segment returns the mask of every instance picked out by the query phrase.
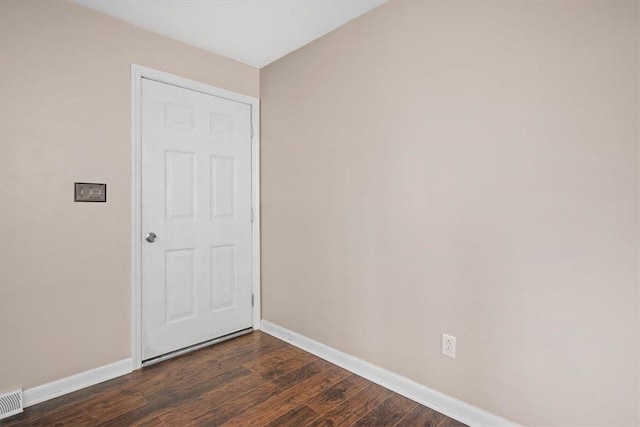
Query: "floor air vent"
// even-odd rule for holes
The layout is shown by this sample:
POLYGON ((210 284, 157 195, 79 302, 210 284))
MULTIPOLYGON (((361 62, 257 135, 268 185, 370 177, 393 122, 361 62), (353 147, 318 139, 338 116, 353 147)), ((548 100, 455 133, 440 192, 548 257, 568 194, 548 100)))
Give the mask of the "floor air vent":
POLYGON ((22 391, 21 389, 16 391, 0 395, 0 419, 1 419, 23 412, 22 391))

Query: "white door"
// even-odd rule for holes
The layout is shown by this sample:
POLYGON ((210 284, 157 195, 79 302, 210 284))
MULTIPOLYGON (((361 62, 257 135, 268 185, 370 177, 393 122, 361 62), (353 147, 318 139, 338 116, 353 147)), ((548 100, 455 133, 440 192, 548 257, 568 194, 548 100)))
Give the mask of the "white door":
POLYGON ((142 300, 142 361, 244 329, 252 327, 251 240, 251 109, 249 105, 143 78, 142 83, 142 300))

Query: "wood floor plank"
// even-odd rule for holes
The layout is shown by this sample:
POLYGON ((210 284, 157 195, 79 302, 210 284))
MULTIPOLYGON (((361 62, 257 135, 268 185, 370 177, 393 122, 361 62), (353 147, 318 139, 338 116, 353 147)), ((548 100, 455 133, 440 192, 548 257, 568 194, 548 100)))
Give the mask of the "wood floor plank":
POLYGON ((160 418, 156 417, 152 417, 151 419, 145 420, 139 422, 135 422, 129 425, 128 427, 162 427, 167 426, 160 418))
POLYGON ((303 379, 258 405, 229 420, 225 425, 230 426, 235 426, 264 425, 294 408, 304 401, 317 394, 334 384, 340 381, 345 377, 345 373, 341 370, 334 366, 329 366, 328 368, 308 378, 303 379))
POLYGON ((283 346, 273 340, 263 340, 249 339, 250 336, 244 336, 219 344, 227 346, 221 350, 214 351, 213 347, 207 348, 197 357, 197 352, 191 353, 186 357, 175 359, 182 362, 166 369, 162 366, 167 362, 161 363, 141 370, 141 375, 146 374, 147 381, 141 380, 130 388, 137 389, 141 388, 145 397, 152 405, 160 398, 158 405, 162 405, 168 399, 174 400, 186 394, 193 397, 215 389, 219 384, 228 382, 232 379, 237 380, 239 376, 247 375, 251 372, 240 366, 241 364, 269 354, 283 346), (225 376, 219 376, 226 371, 225 376), (179 391, 180 395, 173 395, 179 391))
POLYGON ((216 365, 221 369, 228 367, 236 366, 254 359, 267 353, 273 351, 290 346, 284 342, 271 337, 259 339, 250 339, 255 335, 266 335, 258 333, 252 333, 215 345, 182 356, 186 363, 190 364, 194 361, 200 364, 204 360, 212 364, 216 365), (222 350, 217 349, 218 345, 226 347, 222 350), (203 354, 196 354, 201 351, 203 354))
POLYGON ((139 427, 240 425, 245 426, 294 426, 315 425, 349 426, 355 423, 361 426, 379 426, 390 425, 397 421, 396 426, 462 427, 463 424, 414 403, 381 387, 291 345, 261 332, 254 332, 243 336, 138 370, 130 374, 27 408, 24 413, 2 421, 3 427, 29 426, 89 426, 112 427, 135 426, 139 427))
POLYGON ((60 414, 65 412, 64 408, 79 407, 102 393, 108 393, 109 391, 118 387, 122 387, 130 381, 129 376, 127 375, 98 384, 94 386, 61 396, 28 408, 22 413, 2 421, 2 426, 10 426, 35 425, 39 419, 45 416, 51 416, 56 417, 56 414, 60 414), (24 420, 28 420, 27 424, 20 424, 24 420))
POLYGON ((272 351, 268 353, 262 354, 258 357, 243 364, 244 367, 254 372, 261 372, 273 364, 278 363, 286 362, 299 355, 303 352, 295 347, 287 346, 272 351))
POLYGON ((467 425, 460 422, 454 419, 445 416, 444 419, 437 424, 437 427, 468 427, 467 425))
POLYGON ((157 402, 163 404, 181 398, 194 398, 203 394, 230 381, 234 381, 243 376, 250 375, 252 372, 240 366, 229 370, 218 372, 217 375, 202 374, 199 370, 197 375, 189 375, 181 380, 166 385, 164 388, 147 392, 143 392, 143 395, 151 405, 157 402))
POLYGON ((212 408, 202 415, 190 421, 189 424, 195 426, 218 426, 243 413, 258 405, 279 393, 281 389, 271 382, 263 382, 258 386, 243 394, 237 397, 212 408))
POLYGON ((196 366, 201 370, 201 364, 186 364, 177 359, 175 360, 168 360, 166 365, 163 363, 143 368, 130 374, 133 380, 120 388, 123 390, 137 392, 143 392, 147 394, 162 390, 169 384, 173 384, 190 376, 196 366))
POLYGON ((390 391, 373 383, 349 399, 341 403, 330 411, 313 422, 308 426, 349 426, 356 422, 362 417, 385 400, 391 395, 390 391))
POLYGON ((330 363, 318 358, 310 358, 308 363, 299 368, 272 380, 276 385, 282 388, 287 388, 307 378, 309 378, 323 371, 332 367, 330 363))
POLYGON ((253 351, 249 352, 246 351, 238 355, 220 360, 217 361, 217 369, 223 370, 232 368, 249 363, 253 362, 267 355, 272 352, 277 351, 281 348, 276 347, 274 348, 269 347, 257 351, 253 351))
MULTIPOLYGON (((199 381, 185 382, 177 384, 172 384, 163 390, 154 390, 153 393, 144 396, 148 403, 145 407, 139 409, 139 410, 126 413, 110 421, 108 425, 119 426, 127 426, 134 423, 139 423, 148 421, 161 414, 165 413, 169 410, 179 411, 183 403, 197 398, 210 390, 221 386, 229 382, 250 374, 250 371, 240 367, 229 371, 222 372, 206 381, 199 381)), ((190 375, 191 379, 197 377, 196 375, 190 375)))
POLYGON ((393 426, 410 411, 415 408, 419 404, 395 393, 363 417, 357 421, 354 425, 359 427, 378 426, 393 426))
POLYGON ((395 427, 435 427, 446 418, 444 415, 430 409, 421 405, 418 405, 405 416, 396 423, 395 427))
POLYGON ((30 418, 20 422, 7 424, 13 426, 64 426, 93 425, 106 422, 123 414, 134 412, 139 409, 145 407, 147 403, 143 396, 138 393, 121 393, 115 389, 107 393, 95 395, 90 398, 85 400, 82 404, 75 405, 69 404, 53 410, 34 419, 30 418))
POLYGON ((309 407, 319 414, 324 414, 336 406, 359 392, 371 383, 363 378, 353 374, 350 374, 343 380, 320 393, 305 402, 305 405, 309 407))
POLYGON ((210 411, 214 408, 228 401, 239 398, 240 396, 264 383, 264 380, 258 374, 252 374, 227 383, 222 386, 212 390, 193 400, 183 403, 178 410, 166 410, 159 413, 159 417, 168 425, 179 425, 185 421, 185 417, 189 416, 189 419, 195 419, 210 411))
POLYGON ((267 424, 267 427, 297 427, 304 426, 319 417, 319 414, 307 406, 303 404, 294 408, 267 424))
POLYGON ((270 363, 263 363, 259 360, 242 365, 255 372, 260 374, 265 380, 271 380, 286 374, 301 367, 314 360, 314 356, 307 353, 294 347, 289 347, 290 353, 294 355, 290 358, 285 360, 275 360, 270 363))
MULTIPOLYGON (((268 352, 282 348, 287 347, 288 344, 262 333, 251 333, 214 345, 200 349, 197 351, 188 353, 172 360, 177 360, 188 365, 196 363, 204 367, 210 364, 222 369, 233 367, 251 360, 268 352)), ((164 364, 164 361, 158 365, 164 364)))

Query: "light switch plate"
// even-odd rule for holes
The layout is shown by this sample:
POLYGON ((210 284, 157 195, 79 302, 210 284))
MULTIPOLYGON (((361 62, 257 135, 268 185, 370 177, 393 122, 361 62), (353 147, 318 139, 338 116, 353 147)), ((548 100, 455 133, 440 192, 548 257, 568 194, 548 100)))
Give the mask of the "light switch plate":
POLYGON ((74 186, 74 202, 106 202, 106 184, 96 183, 84 183, 76 182, 74 186))

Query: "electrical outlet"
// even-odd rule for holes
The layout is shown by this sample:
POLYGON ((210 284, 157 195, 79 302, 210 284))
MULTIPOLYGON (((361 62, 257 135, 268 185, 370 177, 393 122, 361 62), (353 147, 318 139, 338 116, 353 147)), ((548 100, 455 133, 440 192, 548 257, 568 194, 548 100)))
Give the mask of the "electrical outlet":
POLYGON ((456 337, 446 334, 442 334, 442 354, 449 357, 454 358, 456 357, 456 337))

